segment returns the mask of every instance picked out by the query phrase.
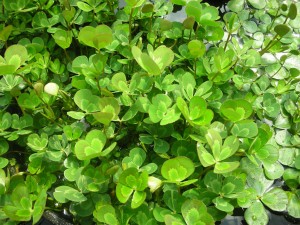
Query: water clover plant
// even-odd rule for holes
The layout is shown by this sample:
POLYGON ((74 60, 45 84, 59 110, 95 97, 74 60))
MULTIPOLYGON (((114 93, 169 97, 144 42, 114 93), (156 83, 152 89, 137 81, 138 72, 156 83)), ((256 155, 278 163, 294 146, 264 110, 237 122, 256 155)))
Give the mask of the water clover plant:
POLYGON ((56 212, 64 212, 69 215, 69 222, 73 224, 91 225, 96 224, 124 225, 128 224, 207 225, 217 224, 240 211, 246 223, 250 225, 268 225, 271 213, 280 214, 298 225, 300 220, 300 56, 300 3, 293 0, 231 0, 223 7, 216 7, 203 0, 124 0, 61 0, 57 1, 35 0, 0 0, 0 131, 0 224, 15 225, 30 221, 36 225, 43 216, 56 212), (172 19, 178 8, 184 17, 172 19))

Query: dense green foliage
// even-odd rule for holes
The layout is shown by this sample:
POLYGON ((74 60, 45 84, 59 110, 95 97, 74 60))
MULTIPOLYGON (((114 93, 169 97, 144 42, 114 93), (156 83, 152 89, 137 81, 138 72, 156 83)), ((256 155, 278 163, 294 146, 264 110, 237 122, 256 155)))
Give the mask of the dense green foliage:
POLYGON ((145 0, 125 0, 127 6, 120 8, 117 0, 0 0, 2 6, 0 14, 0 169, 0 223, 7 225, 18 224, 20 220, 38 222, 46 208, 61 211, 66 208, 73 216, 75 224, 123 224, 211 225, 229 215, 237 208, 245 209, 245 219, 249 225, 268 224, 268 210, 286 213, 295 218, 300 218, 300 59, 299 53, 300 35, 300 3, 290 0, 230 0, 221 19, 217 8, 197 0, 156 0, 152 3, 145 0), (174 5, 184 6, 187 17, 182 21, 169 21, 174 5))

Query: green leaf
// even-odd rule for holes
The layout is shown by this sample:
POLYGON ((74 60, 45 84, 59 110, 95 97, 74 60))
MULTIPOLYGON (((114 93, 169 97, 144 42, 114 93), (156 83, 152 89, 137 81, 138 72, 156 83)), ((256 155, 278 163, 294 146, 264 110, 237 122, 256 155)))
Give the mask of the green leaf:
POLYGON ((235 154, 239 147, 239 141, 236 137, 232 136, 230 136, 226 138, 222 147, 221 152, 219 156, 219 160, 223 160, 228 158, 234 154, 235 154))
POLYGON ((178 105, 173 105, 172 107, 168 109, 168 110, 164 116, 160 123, 160 125, 165 126, 163 125, 171 124, 175 122, 180 119, 181 113, 177 106, 178 105))
POLYGON ((134 190, 131 188, 121 184, 117 184, 116 191, 116 195, 118 199, 121 203, 126 203, 133 192, 134 190))
POLYGON ((188 225, 202 225, 200 224, 207 225, 211 225, 215 224, 214 221, 213 217, 207 212, 207 210, 206 206, 202 201, 194 199, 188 199, 182 204, 181 211, 185 221, 187 224, 188 225))
POLYGON ((137 208, 142 205, 142 204, 145 200, 147 195, 146 192, 140 191, 135 191, 133 194, 132 200, 131 203, 131 208, 133 209, 137 208))
POLYGON ((80 202, 86 201, 87 199, 82 193, 71 187, 67 186, 60 186, 56 188, 55 188, 53 195, 56 200, 61 203, 66 203, 67 201, 80 202))
POLYGON ((258 9, 262 9, 266 7, 266 0, 247 0, 250 4, 251 5, 255 8, 258 9))
POLYGON ((145 0, 125 0, 125 1, 130 7, 135 8, 139 7, 144 4, 145 0))
POLYGON ((100 111, 100 101, 101 101, 100 97, 97 96, 92 94, 90 89, 82 89, 78 91, 77 91, 74 97, 74 100, 77 106, 84 111, 89 112, 93 112, 100 111))
POLYGON ((122 160, 122 164, 124 168, 127 168, 132 167, 137 168, 141 167, 144 162, 146 158, 146 154, 143 149, 139 148, 134 148, 130 150, 129 156, 123 158, 125 159, 122 160))
POLYGON ((111 80, 111 84, 113 87, 114 88, 119 91, 125 92, 129 92, 129 86, 128 88, 126 77, 124 73, 123 72, 119 72, 119 73, 114 74, 111 80))
POLYGON ((276 162, 278 160, 279 156, 278 148, 276 146, 269 144, 267 144, 260 148, 255 150, 255 153, 258 159, 259 159, 265 164, 272 164, 276 162))
POLYGON ((285 36, 290 30, 290 29, 287 25, 283 24, 279 24, 274 27, 274 31, 281 37, 285 36))
POLYGON ((280 112, 280 105, 277 101, 277 100, 273 94, 269 93, 265 93, 263 96, 263 103, 265 111, 267 115, 273 118, 277 117, 280 112))
POLYGON ((17 69, 20 65, 21 65, 25 63, 28 59, 29 58, 27 50, 24 46, 16 44, 17 45, 13 45, 9 46, 5 52, 4 57, 7 63, 7 64, 16 66, 17 69), (13 58, 16 58, 14 57, 18 57, 19 61, 19 65, 10 63, 11 62, 13 62, 13 58))
POLYGON ((218 162, 215 164, 214 171, 215 173, 220 174, 231 172, 238 168, 240 164, 240 162, 236 162, 238 161, 234 162, 218 162))
POLYGON ((23 108, 31 109, 35 109, 41 102, 41 101, 37 95, 33 92, 29 93, 31 94, 26 93, 22 93, 18 98, 18 104, 23 108))
MULTIPOLYGON (((185 225, 185 224, 182 219, 172 215, 173 214, 169 214, 164 216, 164 221, 166 225, 185 225)), ((201 223, 200 225, 202 225, 201 223)))
POLYGON ((227 7, 232 11, 235 12, 239 12, 243 10, 244 8, 245 0, 231 0, 227 3, 227 7))
POLYGON ((46 204, 47 198, 47 189, 43 188, 39 193, 35 202, 32 214, 32 220, 33 224, 37 223, 41 218, 44 212, 46 204))
POLYGON ((288 17, 292 20, 294 20, 297 16, 297 7, 295 3, 291 3, 290 8, 289 6, 289 10, 287 16, 288 17))
POLYGON ((0 130, 3 131, 11 127, 12 121, 12 117, 10 113, 9 112, 5 112, 2 116, 1 120, 0 121, 0 130))
POLYGON ((4 168, 9 164, 9 160, 6 158, 0 157, 0 169, 4 168))
POLYGON ((232 100, 228 100, 223 103, 220 109, 221 114, 228 119, 233 122, 235 122, 248 118, 252 113, 253 112, 251 104, 247 101, 242 99, 230 99, 232 100))
POLYGON ((199 159, 201 163, 204 167, 207 167, 212 165, 215 164, 216 160, 214 159, 213 155, 208 152, 201 143, 197 143, 197 151, 199 159))
POLYGON ((209 129, 207 132, 207 134, 205 136, 206 139, 208 144, 210 147, 213 153, 214 158, 218 161, 220 156, 222 144, 222 139, 220 135, 217 131, 213 129, 209 129))
POLYGON ((206 48, 202 41, 197 40, 193 40, 188 43, 188 48, 190 52, 190 53, 194 58, 198 58, 203 56, 206 50, 206 48))
POLYGON ((288 197, 286 193, 280 188, 273 188, 273 189, 269 191, 262 196, 261 201, 271 209, 275 211, 285 211, 288 203, 288 197))
POLYGON ((296 218, 300 218, 300 201, 299 192, 298 190, 298 195, 293 193, 290 194, 289 201, 287 208, 288 214, 296 218))
POLYGON ((194 172, 195 168, 194 164, 193 163, 189 158, 183 156, 179 156, 172 159, 170 159, 164 162, 161 168, 161 173, 164 178, 170 181, 175 182, 180 182, 184 180, 188 177, 194 172))
POLYGON ((8 150, 9 149, 9 145, 7 141, 3 139, 0 139, 0 155, 1 155, 5 154, 8 150))
POLYGON ((243 120, 234 124, 231 130, 231 133, 236 136, 239 137, 251 138, 256 136, 258 133, 258 128, 256 123, 251 120, 243 120))
POLYGON ((42 133, 40 136, 37 134, 30 134, 28 137, 27 141, 27 145, 32 149, 36 151, 41 151, 45 149, 48 143, 48 135, 46 133, 42 133))
POLYGON ((54 39, 57 45, 58 45, 62 48, 65 49, 69 48, 72 42, 72 35, 71 31, 67 31, 60 29, 58 29, 52 36, 54 39))
POLYGON ((155 218, 158 222, 164 222, 164 216, 170 214, 171 214, 171 210, 165 208, 159 207, 157 204, 153 210, 153 214, 155 218))
POLYGON ((78 40, 84 44, 91 47, 95 48, 98 50, 99 50, 108 46, 113 40, 113 36, 111 28, 105 25, 99 25, 96 27, 86 26, 80 30, 79 34, 78 35, 78 40))
POLYGON ((220 210, 228 213, 232 213, 234 209, 233 204, 232 206, 226 198, 218 197, 213 200, 213 201, 216 207, 216 208, 220 210))
POLYGON ((78 8, 85 12, 89 12, 93 10, 93 7, 86 3, 81 1, 77 2, 77 4, 78 8))
POLYGON ((103 135, 103 132, 99 130, 91 130, 86 136, 84 140, 79 140, 75 145, 75 151, 76 157, 80 160, 88 160, 102 155, 102 151, 104 147, 106 142, 106 137, 104 133, 103 135))
POLYGON ((149 107, 149 116, 152 122, 155 123, 156 123, 163 119, 165 114, 167 113, 168 109, 171 105, 172 104, 172 100, 167 95, 163 94, 158 94, 152 98, 152 103, 149 107))
POLYGON ((244 215, 245 217, 246 222, 250 225, 254 225, 258 224, 263 225, 267 225, 269 220, 268 216, 264 207, 261 202, 256 202, 253 204, 246 210, 244 215))
POLYGON ((140 49, 136 46, 133 46, 131 50, 132 54, 134 58, 143 69, 149 73, 149 75, 159 75, 164 72, 165 67, 169 66, 172 62, 174 58, 174 54, 172 50, 163 45, 159 46, 156 50, 151 52, 151 48, 149 44, 148 46, 148 51, 149 55, 145 53, 142 53, 140 49))
POLYGON ((158 66, 154 61, 154 60, 149 57, 146 53, 142 53, 140 49, 138 47, 134 46, 132 48, 132 54, 135 59, 141 67, 151 75, 160 75, 161 73, 161 72, 158 66))
POLYGON ((85 117, 85 113, 81 112, 74 111, 71 111, 67 112, 67 115, 74 119, 79 120, 80 120, 85 117))
POLYGON ((104 204, 101 204, 97 205, 95 210, 93 213, 93 215, 99 222, 111 225, 117 225, 119 224, 114 207, 111 205, 104 204))
POLYGON ((3 28, 0 32, 0 40, 6 42, 8 39, 13 29, 13 26, 11 25, 10 25, 3 27, 3 28))
POLYGON ((154 151, 159 154, 161 154, 165 153, 169 150, 170 146, 168 142, 162 139, 155 139, 154 142, 154 151))
POLYGON ((187 16, 192 17, 194 17, 197 22, 200 22, 201 13, 202 9, 202 7, 200 3, 196 1, 189 1, 185 8, 185 9, 187 16))

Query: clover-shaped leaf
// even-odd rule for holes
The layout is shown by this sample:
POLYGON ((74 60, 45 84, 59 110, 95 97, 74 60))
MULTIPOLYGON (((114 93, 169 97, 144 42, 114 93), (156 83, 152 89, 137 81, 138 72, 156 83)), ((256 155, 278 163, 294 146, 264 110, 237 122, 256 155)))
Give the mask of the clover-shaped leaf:
POLYGON ((94 117, 97 121, 106 125, 110 125, 109 124, 112 120, 116 120, 118 119, 118 115, 120 111, 120 106, 118 101, 113 97, 101 97, 99 103, 100 112, 94 112, 93 115, 94 117))
POLYGON ((239 162, 235 161, 223 161, 231 157, 238 149, 239 145, 239 141, 235 136, 230 136, 226 138, 222 145, 222 139, 220 135, 217 131, 213 129, 209 129, 205 137, 210 148, 212 153, 209 152, 202 144, 198 142, 197 147, 198 156, 201 163, 204 167, 207 167, 215 164, 214 169, 214 173, 226 173, 235 170, 239 166, 239 162))
POLYGON ((132 148, 134 149, 130 150, 129 156, 125 157, 122 162, 123 167, 127 168, 128 167, 133 167, 137 168, 141 167, 144 162, 146 158, 146 155, 143 149, 139 148, 132 148))
POLYGON ((267 224, 269 220, 268 216, 264 207, 262 203, 260 202, 256 202, 250 206, 245 212, 244 217, 245 215, 245 219, 248 224, 256 224, 267 225, 267 224))
POLYGON ((35 151, 41 151, 45 149, 48 143, 48 135, 46 133, 42 133, 40 136, 37 134, 31 134, 28 136, 27 143, 28 146, 35 151))
POLYGON ((96 207, 95 211, 93 212, 93 216, 100 222, 111 225, 118 225, 119 223, 115 210, 115 209, 112 205, 104 204, 98 204, 96 207))
POLYGON ((263 96, 263 104, 265 111, 267 115, 273 118, 277 117, 280 112, 280 105, 277 101, 277 100, 273 94, 269 93, 265 93, 263 96))
POLYGON ((97 49, 98 50, 99 50, 108 46, 113 40, 113 36, 111 28, 106 25, 100 25, 96 27, 86 26, 79 31, 78 37, 79 41, 86 45, 97 49))
POLYGON ((80 160, 88 160, 102 155, 102 151, 105 145, 106 141, 106 137, 101 130, 91 130, 86 136, 84 140, 79 140, 75 145, 75 151, 76 157, 80 160))
POLYGON ((181 209, 182 214, 185 221, 187 225, 201 224, 202 225, 211 225, 215 224, 214 221, 213 217, 207 212, 207 208, 205 204, 202 201, 194 199, 188 199, 182 204, 181 209))
POLYGON ((238 137, 242 137, 251 138, 257 135, 258 133, 258 128, 256 123, 251 120, 243 120, 234 124, 231 130, 231 133, 236 136, 238 137))
POLYGON ((172 50, 163 45, 159 46, 158 48, 153 51, 152 45, 148 45, 147 47, 148 49, 148 53, 150 54, 142 53, 142 52, 137 46, 133 46, 132 49, 132 54, 134 58, 143 69, 149 73, 149 75, 158 75, 162 74, 165 68, 171 64, 174 58, 174 54, 172 50))
POLYGON ((78 202, 82 202, 88 199, 82 194, 82 193, 75 189, 71 187, 67 186, 60 186, 56 188, 53 194, 53 195, 56 200, 61 203, 65 203, 69 201, 78 202))
POLYGON ((92 94, 92 92, 88 89, 82 89, 78 91, 77 91, 74 97, 74 100, 77 106, 82 110, 89 113, 93 112, 100 111, 100 101, 101 101, 100 97, 97 96, 92 94))
POLYGON ((111 80, 111 84, 113 88, 119 91, 125 92, 129 92, 129 88, 127 82, 125 74, 122 72, 114 74, 111 80))
POLYGON ((284 190, 283 190, 279 188, 273 188, 262 196, 261 201, 270 208, 275 211, 285 211, 288 203, 288 197, 284 190))
POLYGON ((28 60, 28 54, 27 49, 23 46, 18 44, 16 45, 12 45, 7 48, 4 54, 4 59, 1 55, 0 58, 0 75, 11 74, 12 74, 22 65, 28 60))
POLYGON ((223 103, 220 109, 221 115, 233 122, 235 122, 248 118, 252 113, 253 112, 251 104, 247 101, 242 99, 231 99, 233 100, 228 100, 223 103))
POLYGON ((187 178, 194 172, 195 168, 195 167, 193 163, 189 158, 183 156, 179 156, 172 159, 170 159, 164 162, 161 169, 162 176, 168 180, 174 182, 180 182, 186 179, 187 178))
POLYGON ((72 35, 71 31, 67 31, 60 29, 59 29, 53 34, 55 35, 52 35, 57 45, 58 45, 62 48, 64 49, 69 48, 72 42, 72 35))
POLYGON ((10 197, 11 201, 9 204, 5 204, 3 208, 4 213, 9 217, 16 221, 28 221, 31 219, 32 209, 32 201, 29 196, 29 191, 27 187, 24 183, 20 183, 14 188, 12 193, 10 197))
POLYGON ((128 201, 129 197, 133 194, 131 205, 132 208, 136 208, 140 206, 144 201, 146 197, 146 192, 144 192, 144 190, 148 185, 148 176, 147 172, 143 171, 142 173, 139 173, 137 169, 132 167, 123 171, 119 178, 119 181, 116 188, 116 195, 118 199, 121 203, 124 203, 128 201))
POLYGON ((162 120, 167 113, 170 106, 171 106, 172 102, 171 98, 164 94, 158 94, 152 98, 152 103, 149 107, 149 116, 152 122, 155 123, 156 123, 162 120))
POLYGON ((41 101, 35 92, 32 91, 30 94, 26 93, 22 93, 18 98, 18 104, 23 108, 31 109, 35 109, 41 102, 41 101))
POLYGON ((192 125, 200 125, 198 126, 210 124, 213 118, 213 112, 209 109, 207 109, 207 104, 205 100, 201 97, 197 96, 194 96, 190 101, 188 107, 186 102, 180 97, 177 98, 177 105, 180 110, 187 121, 192 125))
POLYGON ((26 4, 30 3, 30 0, 4 0, 3 2, 3 6, 4 6, 6 10, 13 11, 18 11, 23 9, 28 5, 26 4))

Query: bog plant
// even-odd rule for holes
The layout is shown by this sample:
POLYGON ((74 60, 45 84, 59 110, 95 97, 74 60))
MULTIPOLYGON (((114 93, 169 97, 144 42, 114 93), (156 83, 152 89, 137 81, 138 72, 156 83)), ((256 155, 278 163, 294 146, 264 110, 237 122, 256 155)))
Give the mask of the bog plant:
POLYGON ((11 225, 26 221, 38 222, 45 210, 61 211, 66 210, 72 215, 74 224, 152 224, 166 224, 211 225, 234 213, 235 209, 242 208, 247 224, 268 224, 268 210, 280 212, 296 219, 300 218, 300 60, 299 54, 300 36, 300 4, 291 0, 230 0, 221 16, 217 8, 198 0, 174 0, 168 1, 126 0, 123 8, 119 8, 119 0, 61 0, 57 1, 33 0, 1 0, 0 29, 0 218, 0 224, 11 225), (181 22, 168 20, 174 6, 183 6, 187 16, 181 22))

